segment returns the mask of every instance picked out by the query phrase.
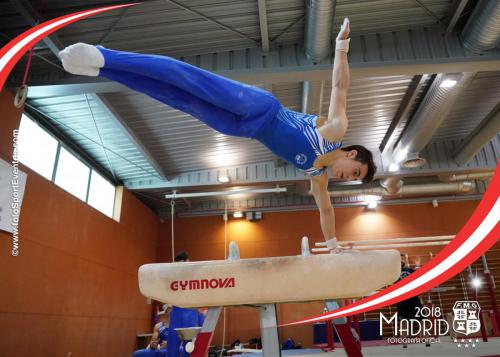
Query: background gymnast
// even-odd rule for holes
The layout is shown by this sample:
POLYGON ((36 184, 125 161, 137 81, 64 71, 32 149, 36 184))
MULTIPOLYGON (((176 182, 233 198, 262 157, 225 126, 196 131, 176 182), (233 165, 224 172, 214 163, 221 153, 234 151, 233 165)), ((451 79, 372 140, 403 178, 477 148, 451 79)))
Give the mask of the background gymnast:
POLYGON ((286 108, 269 92, 223 77, 169 57, 117 51, 81 43, 74 44, 61 51, 59 56, 66 71, 74 74, 103 77, 116 81, 191 115, 223 134, 255 139, 262 143, 274 153, 308 174, 311 180, 311 189, 320 212, 321 228, 329 249, 338 249, 335 233, 335 217, 328 190, 328 177, 327 168, 331 167, 334 179, 371 181, 376 170, 371 152, 361 145, 341 147, 341 141, 348 127, 346 112, 346 98, 349 85, 349 74, 348 59, 350 22, 345 18, 336 40, 332 82, 332 89, 328 117, 321 117, 292 111, 286 108))

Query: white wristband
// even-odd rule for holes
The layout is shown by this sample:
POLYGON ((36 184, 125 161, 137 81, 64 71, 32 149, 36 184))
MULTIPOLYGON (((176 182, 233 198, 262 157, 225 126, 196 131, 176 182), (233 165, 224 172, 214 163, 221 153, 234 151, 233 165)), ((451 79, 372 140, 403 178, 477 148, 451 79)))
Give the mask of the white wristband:
POLYGON ((348 53, 349 49, 349 46, 350 38, 343 40, 336 40, 336 45, 335 50, 343 52, 348 53))
POLYGON ((326 247, 331 250, 333 250, 337 248, 338 246, 338 242, 335 236, 334 238, 333 238, 326 240, 326 247))

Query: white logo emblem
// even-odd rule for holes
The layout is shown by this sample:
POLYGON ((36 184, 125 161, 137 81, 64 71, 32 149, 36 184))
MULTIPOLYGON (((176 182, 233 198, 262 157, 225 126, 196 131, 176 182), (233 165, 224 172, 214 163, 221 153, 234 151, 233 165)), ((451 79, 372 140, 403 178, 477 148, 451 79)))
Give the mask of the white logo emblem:
POLYGON ((475 333, 479 331, 481 326, 479 318, 480 308, 478 301, 456 301, 453 307, 454 318, 453 323, 453 329, 455 332, 467 335, 475 333))
POLYGON ((295 162, 299 164, 304 164, 307 160, 307 156, 301 153, 302 154, 297 154, 295 157, 295 162))

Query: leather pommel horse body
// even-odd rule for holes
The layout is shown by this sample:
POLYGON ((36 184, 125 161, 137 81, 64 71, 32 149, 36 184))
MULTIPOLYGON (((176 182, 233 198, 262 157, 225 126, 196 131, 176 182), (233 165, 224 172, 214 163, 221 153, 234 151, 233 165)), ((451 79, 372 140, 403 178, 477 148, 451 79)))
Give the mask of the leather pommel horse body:
MULTIPOLYGON (((207 356, 209 346, 222 306, 249 305, 259 307, 260 312, 262 347, 263 356, 281 356, 275 304, 285 302, 327 301, 326 307, 331 310, 339 307, 334 299, 355 298, 368 295, 385 286, 391 284, 399 278, 401 269, 400 254, 397 250, 359 251, 346 252, 342 254, 328 254, 310 255, 308 240, 304 237, 302 243, 302 255, 293 256, 247 259, 240 259, 237 245, 231 241, 229 260, 148 264, 139 267, 139 289, 144 296, 179 307, 211 307, 201 331, 190 346, 193 350, 191 357, 207 356)), ((361 347, 343 318, 333 322, 349 356, 361 356, 361 347)))
POLYGON ((148 264, 139 267, 139 287, 142 294, 153 299, 182 307, 222 306, 252 304, 271 304, 283 302, 300 302, 359 297, 367 295, 384 286, 391 284, 400 277, 400 253, 395 250, 382 250, 339 254, 327 254, 304 256, 292 256, 233 260, 148 264))

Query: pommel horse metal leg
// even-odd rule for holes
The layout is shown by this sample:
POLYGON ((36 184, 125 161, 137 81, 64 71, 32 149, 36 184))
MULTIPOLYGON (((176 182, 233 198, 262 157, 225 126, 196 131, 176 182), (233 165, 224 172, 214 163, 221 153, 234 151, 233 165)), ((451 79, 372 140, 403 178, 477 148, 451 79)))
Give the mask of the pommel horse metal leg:
MULTIPOLYGON (((333 325, 346 352, 349 357, 362 357, 361 346, 359 339, 354 336, 355 332, 351 329, 350 325, 345 317, 332 320, 333 325)), ((339 304, 335 300, 331 300, 324 302, 329 312, 338 308, 339 308, 339 304)))
MULTIPOLYGON (((212 307, 208 309, 207 315, 204 322, 201 330, 197 337, 195 344, 195 348, 190 357, 204 357, 208 356, 209 347, 222 309, 222 307, 212 307)), ((228 260, 236 260, 240 259, 240 255, 238 245, 234 242, 230 242, 229 249, 229 253, 228 260)), ((224 346, 221 347, 224 349, 224 346)))
POLYGON ((281 349, 278 329, 277 324, 276 304, 266 304, 259 307, 260 320, 260 324, 262 345, 262 349, 263 357, 281 357, 281 349))
POLYGON ((209 309, 201 330, 198 335, 195 341, 195 345, 194 350, 190 355, 192 357, 204 357, 208 356, 208 352, 209 348, 221 311, 222 307, 211 307, 209 309))

